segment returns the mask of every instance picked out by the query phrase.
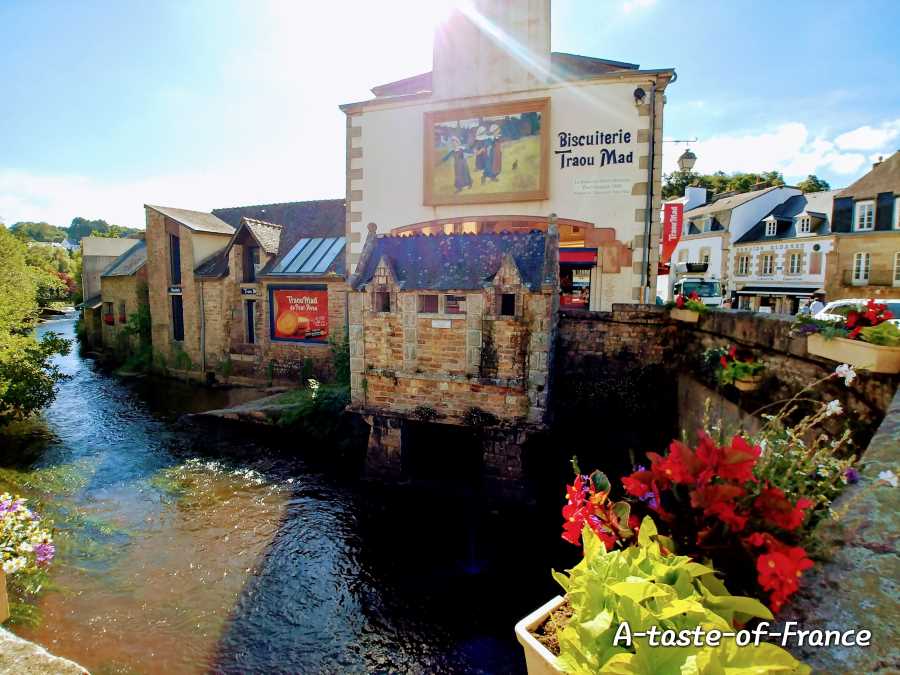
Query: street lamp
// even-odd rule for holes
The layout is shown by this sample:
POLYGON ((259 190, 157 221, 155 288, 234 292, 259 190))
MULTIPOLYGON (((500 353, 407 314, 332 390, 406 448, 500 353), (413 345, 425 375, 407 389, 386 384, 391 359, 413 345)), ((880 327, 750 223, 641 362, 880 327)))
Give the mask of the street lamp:
POLYGON ((696 162, 697 157, 689 148, 678 158, 677 163, 681 172, 690 172, 693 168, 696 162))

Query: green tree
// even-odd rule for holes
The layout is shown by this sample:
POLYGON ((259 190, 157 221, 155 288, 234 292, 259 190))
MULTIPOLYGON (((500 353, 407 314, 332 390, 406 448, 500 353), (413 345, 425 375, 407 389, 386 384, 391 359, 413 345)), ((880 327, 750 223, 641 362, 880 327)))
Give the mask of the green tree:
POLYGON ((826 181, 814 175, 808 175, 808 177, 802 181, 798 182, 797 187, 804 193, 808 193, 831 190, 830 184, 826 181))
POLYGON ((685 191, 686 187, 703 187, 710 191, 713 195, 725 192, 734 192, 741 193, 773 186, 785 185, 783 175, 776 171, 727 174, 721 171, 710 174, 699 174, 692 172, 678 171, 665 175, 662 190, 663 199, 670 199, 683 196, 685 191))
POLYGON ((26 246, 4 228, 0 228, 0 339, 0 425, 28 417, 51 402, 55 395, 57 383, 66 376, 52 363, 53 355, 69 353, 70 343, 51 332, 37 340, 33 332, 38 310, 38 277, 47 273, 26 263, 26 246))
POLYGON ((63 228, 51 225, 45 222, 35 222, 22 221, 13 224, 9 229, 13 234, 22 239, 40 242, 53 242, 60 243, 66 240, 67 235, 67 231, 63 228))

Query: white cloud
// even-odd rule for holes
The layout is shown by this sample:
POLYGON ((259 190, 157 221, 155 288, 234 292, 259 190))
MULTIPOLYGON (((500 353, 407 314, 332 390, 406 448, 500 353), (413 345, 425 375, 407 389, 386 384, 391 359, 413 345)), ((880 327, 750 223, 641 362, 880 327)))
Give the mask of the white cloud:
POLYGON ((835 138, 835 145, 842 150, 850 149, 857 150, 874 150, 882 148, 900 135, 900 119, 886 122, 877 127, 866 125, 842 134, 835 138))
POLYGON ((628 0, 624 3, 623 8, 624 12, 629 13, 637 9, 643 9, 651 7, 655 4, 656 0, 628 0))
MULTIPOLYGON (((857 149, 880 149, 885 156, 892 152, 887 146, 900 131, 900 119, 884 123, 876 128, 867 125, 843 133, 833 139, 811 136, 805 124, 798 122, 785 123, 770 130, 733 135, 724 134, 704 139, 690 145, 699 158, 695 170, 702 173, 721 170, 727 173, 780 170, 788 181, 796 181, 810 174, 832 173, 849 179, 866 167, 871 158, 857 149), (876 138, 881 140, 875 145, 876 138)), ((677 170, 676 160, 683 150, 681 144, 666 144, 664 148, 664 172, 677 170)))

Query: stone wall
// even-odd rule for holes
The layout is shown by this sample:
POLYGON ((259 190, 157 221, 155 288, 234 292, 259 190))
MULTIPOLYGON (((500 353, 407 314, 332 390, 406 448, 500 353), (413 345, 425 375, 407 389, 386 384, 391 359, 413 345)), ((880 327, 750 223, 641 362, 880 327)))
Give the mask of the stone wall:
MULTIPOLYGON (((147 303, 146 266, 133 275, 102 277, 101 282, 101 298, 104 305, 101 305, 101 338, 103 346, 108 349, 115 349, 119 347, 119 336, 122 332, 128 319, 138 310, 138 306, 147 303), (102 318, 106 308, 106 303, 112 303, 113 321, 112 325, 106 323, 102 318)), ((139 337, 135 335, 130 338, 129 342, 132 348, 137 346, 139 337)))

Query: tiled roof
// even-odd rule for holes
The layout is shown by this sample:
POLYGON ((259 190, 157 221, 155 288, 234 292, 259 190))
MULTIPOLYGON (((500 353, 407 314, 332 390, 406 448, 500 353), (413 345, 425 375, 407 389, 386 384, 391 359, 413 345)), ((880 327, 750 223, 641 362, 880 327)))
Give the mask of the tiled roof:
MULTIPOLYGON (((621 70, 639 70, 639 65, 635 64, 560 52, 551 52, 551 73, 553 77, 568 81, 586 79, 610 72, 621 70)), ((406 95, 432 91, 432 72, 427 72, 392 82, 376 86, 371 89, 372 93, 378 97, 406 95)))
POLYGON ((689 219, 700 216, 712 214, 733 209, 756 198, 774 190, 778 189, 783 186, 773 186, 760 190, 743 193, 721 198, 709 203, 695 208, 685 212, 684 218, 689 219))
POLYGON ((275 255, 278 253, 283 227, 280 225, 245 217, 241 221, 253 234, 263 251, 268 254, 275 255))
POLYGON ((145 265, 147 260, 147 251, 146 242, 141 240, 120 256, 114 261, 101 273, 100 277, 127 276, 133 275, 145 265))
POLYGON ((889 193, 900 194, 900 150, 877 165, 868 173, 842 191, 838 196, 842 198, 864 199, 873 198, 882 193, 889 193))
POLYGON ((235 230, 233 226, 211 213, 202 212, 171 207, 149 205, 146 206, 178 222, 195 231, 219 234, 232 235, 235 230))
POLYGON ((817 216, 820 220, 814 223, 811 235, 826 235, 830 233, 831 202, 838 191, 823 192, 795 195, 778 205, 768 214, 758 222, 745 234, 734 243, 738 244, 752 242, 788 239, 797 237, 795 217, 803 213, 817 216), (765 220, 771 216, 778 220, 776 234, 772 236, 765 236, 766 226, 765 220))
POLYGON ((525 284, 535 291, 541 287, 545 249, 545 236, 543 232, 536 230, 526 233, 515 233, 440 235, 382 236, 376 238, 371 252, 360 261, 360 269, 353 285, 358 288, 370 281, 380 260, 386 258, 403 290, 473 290, 483 288, 490 282, 499 269, 503 258, 507 253, 513 257, 525 284))
POLYGON ((345 235, 345 199, 328 199, 318 200, 212 209, 212 213, 236 229, 244 217, 281 225, 287 230, 300 226, 304 228, 304 236, 328 237, 345 235))
POLYGON ((227 274, 228 270, 228 247, 225 247, 205 259, 195 268, 194 272, 195 276, 213 278, 221 277, 227 274))

